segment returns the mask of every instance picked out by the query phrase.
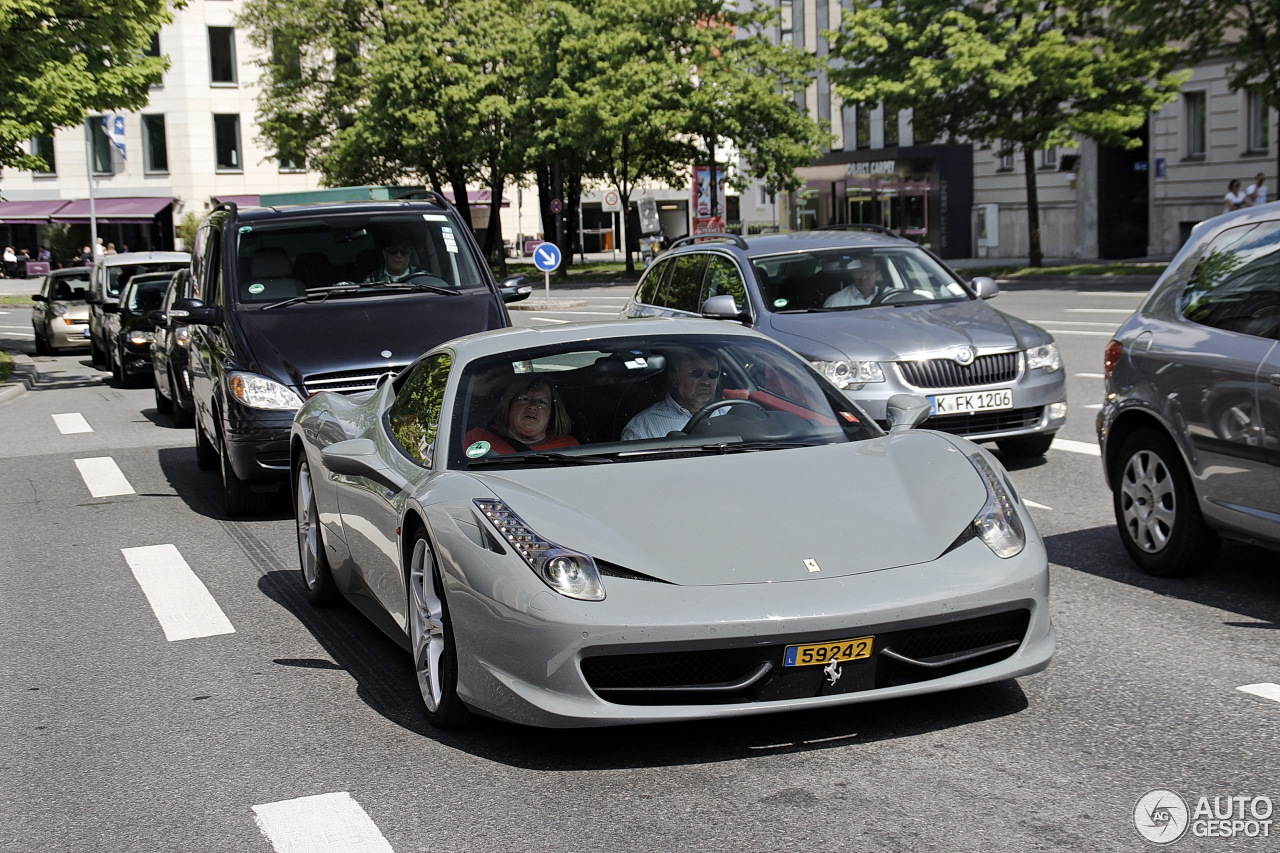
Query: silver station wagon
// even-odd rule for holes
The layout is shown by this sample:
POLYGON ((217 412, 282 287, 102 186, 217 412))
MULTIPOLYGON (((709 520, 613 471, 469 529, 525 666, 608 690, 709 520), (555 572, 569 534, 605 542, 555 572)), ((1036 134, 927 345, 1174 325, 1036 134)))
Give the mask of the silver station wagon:
POLYGON ((1066 418, 1065 372, 1053 337, 1040 327, 995 310, 986 301, 998 293, 996 282, 985 276, 968 283, 922 246, 877 226, 858 225, 742 238, 731 234, 701 235, 680 240, 645 272, 623 316, 703 317, 741 322, 796 350, 883 426, 888 398, 903 392, 927 396, 932 408, 926 426, 978 441, 995 441, 1002 453, 1014 457, 1044 455, 1066 418))

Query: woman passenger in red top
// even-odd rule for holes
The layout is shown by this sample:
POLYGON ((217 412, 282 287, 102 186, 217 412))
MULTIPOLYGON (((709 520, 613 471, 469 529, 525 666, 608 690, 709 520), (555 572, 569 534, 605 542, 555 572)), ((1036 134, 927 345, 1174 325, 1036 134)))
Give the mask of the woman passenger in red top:
POLYGON ((525 374, 513 380, 501 397, 492 422, 487 427, 478 427, 468 431, 464 437, 464 445, 468 456, 484 455, 490 451, 502 455, 533 450, 543 450, 575 445, 579 443, 570 433, 572 422, 562 401, 554 387, 543 374, 525 374), (490 447, 481 449, 480 442, 486 442, 490 447))

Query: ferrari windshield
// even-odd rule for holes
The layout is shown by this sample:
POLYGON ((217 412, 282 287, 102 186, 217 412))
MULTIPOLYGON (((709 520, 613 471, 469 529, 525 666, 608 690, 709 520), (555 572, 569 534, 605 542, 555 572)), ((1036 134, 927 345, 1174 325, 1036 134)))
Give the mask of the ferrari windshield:
POLYGON ((823 249, 754 258, 751 263, 759 279, 765 308, 773 313, 845 310, 875 305, 934 303, 970 299, 970 294, 944 267, 918 247, 891 247, 823 249))
POLYGON ((238 235, 237 248, 240 269, 237 299, 241 304, 282 307, 297 304, 303 311, 308 302, 330 298, 349 298, 371 293, 386 293, 394 289, 448 294, 487 288, 487 280, 448 216, 441 214, 312 217, 244 226, 238 235))
POLYGON ((882 434, 877 426, 848 399, 817 377, 806 363, 770 341, 735 336, 681 335, 666 337, 597 338, 538 350, 516 352, 471 362, 463 368, 451 417, 450 467, 581 464, 589 458, 619 462, 702 453, 750 452, 858 440, 882 434))

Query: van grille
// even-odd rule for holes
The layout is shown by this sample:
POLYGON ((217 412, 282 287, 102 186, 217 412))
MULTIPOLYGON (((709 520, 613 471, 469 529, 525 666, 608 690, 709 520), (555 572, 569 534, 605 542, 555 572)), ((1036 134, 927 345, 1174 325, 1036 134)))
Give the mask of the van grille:
POLYGON ((1019 365, 1019 352, 1009 352, 978 356, 971 365, 963 366, 948 358, 931 359, 922 361, 903 361, 897 363, 905 382, 917 388, 931 389, 969 387, 1012 382, 1017 378, 1019 365))
POLYGON ((370 367, 362 370, 354 370, 310 375, 304 378, 304 390, 307 396, 323 391, 333 391, 345 394, 352 394, 370 390, 376 387, 379 379, 388 374, 396 374, 407 365, 401 364, 388 364, 370 367))

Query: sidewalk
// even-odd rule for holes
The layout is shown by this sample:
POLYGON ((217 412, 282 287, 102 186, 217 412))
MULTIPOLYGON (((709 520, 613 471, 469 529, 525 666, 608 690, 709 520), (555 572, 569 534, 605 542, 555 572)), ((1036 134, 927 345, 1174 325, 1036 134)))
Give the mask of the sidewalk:
POLYGON ((15 362, 13 371, 6 381, 0 384, 0 405, 20 395, 34 386, 37 380, 37 370, 30 357, 26 353, 14 352, 10 354, 15 362))

